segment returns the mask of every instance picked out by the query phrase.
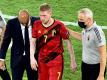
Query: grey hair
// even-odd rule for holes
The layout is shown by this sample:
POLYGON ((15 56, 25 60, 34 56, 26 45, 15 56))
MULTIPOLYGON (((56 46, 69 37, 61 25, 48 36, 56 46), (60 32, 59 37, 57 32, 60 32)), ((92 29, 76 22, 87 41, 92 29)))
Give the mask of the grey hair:
POLYGON ((78 12, 78 14, 82 13, 88 18, 93 18, 93 12, 88 8, 82 8, 84 9, 80 9, 78 12))

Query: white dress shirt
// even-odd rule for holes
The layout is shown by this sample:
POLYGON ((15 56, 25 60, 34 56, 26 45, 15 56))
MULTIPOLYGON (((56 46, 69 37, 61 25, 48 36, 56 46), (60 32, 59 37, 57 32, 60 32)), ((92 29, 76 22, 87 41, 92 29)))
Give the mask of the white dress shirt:
MULTIPOLYGON (((28 26, 29 37, 29 41, 31 39, 32 35, 32 30, 31 21, 29 21, 28 26)), ((25 30, 25 26, 23 24, 19 24, 21 25, 22 34, 24 42, 25 45, 25 38, 24 34, 25 30)), ((24 56, 25 54, 25 50, 23 54, 24 56)))

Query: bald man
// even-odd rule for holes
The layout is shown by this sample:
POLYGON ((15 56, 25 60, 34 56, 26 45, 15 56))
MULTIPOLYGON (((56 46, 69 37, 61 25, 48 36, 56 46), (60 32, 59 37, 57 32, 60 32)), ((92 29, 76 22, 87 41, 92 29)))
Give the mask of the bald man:
POLYGON ((38 80, 37 77, 37 72, 33 71, 32 70, 30 66, 30 43, 29 45, 30 41, 29 43, 31 36, 31 32, 32 26, 34 22, 34 21, 40 19, 37 17, 32 17, 30 16, 28 11, 26 10, 22 10, 20 11, 19 12, 18 17, 15 18, 8 21, 7 23, 6 30, 4 35, 3 42, 1 46, 0 55, 0 67, 1 69, 4 65, 6 55, 8 47, 12 39, 12 42, 11 55, 10 54, 11 58, 11 62, 10 60, 11 65, 12 79, 13 80, 22 80, 23 74, 26 69, 27 75, 28 80, 38 80))

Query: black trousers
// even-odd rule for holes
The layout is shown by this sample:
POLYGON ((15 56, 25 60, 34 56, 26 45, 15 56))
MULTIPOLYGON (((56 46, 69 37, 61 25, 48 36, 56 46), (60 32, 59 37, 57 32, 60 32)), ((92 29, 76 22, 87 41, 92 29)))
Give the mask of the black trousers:
MULTIPOLYGON (((87 64, 83 62, 82 63, 81 68, 82 76, 82 80, 96 80, 99 74, 100 70, 100 64, 87 64)), ((105 73, 106 75, 106 71, 105 69, 105 73)))
POLYGON ((11 80, 10 76, 6 68, 4 71, 0 69, 0 75, 2 79, 3 80, 11 80))
POLYGON ((38 72, 31 69, 30 62, 28 59, 28 57, 24 56, 23 57, 20 63, 17 67, 13 68, 12 69, 12 80, 23 80, 23 78, 22 78, 25 70, 26 70, 27 76, 27 80, 38 80, 38 72))

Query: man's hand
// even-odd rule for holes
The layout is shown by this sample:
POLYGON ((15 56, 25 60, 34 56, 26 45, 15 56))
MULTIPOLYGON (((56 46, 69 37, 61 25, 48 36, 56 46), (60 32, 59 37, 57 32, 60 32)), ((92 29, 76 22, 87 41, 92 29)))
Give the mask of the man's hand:
POLYGON ((36 60, 34 56, 35 55, 36 45, 36 38, 32 38, 30 41, 30 63, 32 70, 36 70, 37 72, 37 69, 38 65, 36 60))
POLYGON ((76 64, 75 60, 72 60, 70 66, 72 71, 75 72, 77 68, 77 64, 76 64))
POLYGON ((104 76, 103 75, 99 75, 97 79, 98 80, 104 80, 104 76))
POLYGON ((0 61, 0 69, 4 70, 5 64, 5 62, 1 60, 0 61))
POLYGON ((33 57, 30 58, 30 63, 32 70, 36 70, 37 71, 38 64, 37 63, 36 59, 33 57))

